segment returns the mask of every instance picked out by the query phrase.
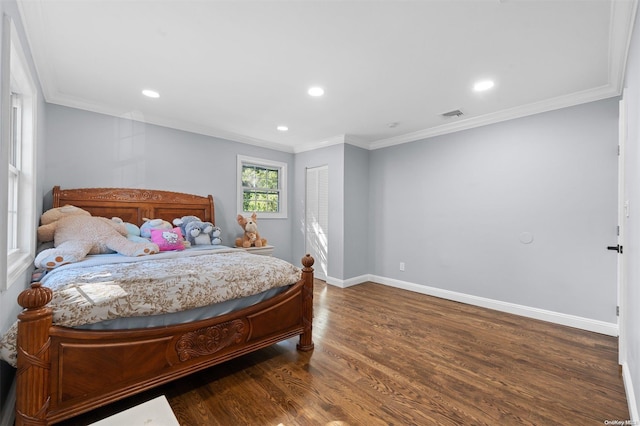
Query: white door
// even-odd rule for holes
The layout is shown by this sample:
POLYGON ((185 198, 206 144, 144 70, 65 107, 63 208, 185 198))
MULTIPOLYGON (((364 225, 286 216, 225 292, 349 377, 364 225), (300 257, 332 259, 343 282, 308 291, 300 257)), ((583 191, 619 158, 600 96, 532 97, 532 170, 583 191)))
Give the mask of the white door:
POLYGON ((618 342, 619 362, 621 366, 626 361, 624 358, 626 351, 626 331, 624 327, 625 322, 624 319, 626 309, 625 296, 626 292, 625 288, 626 284, 625 278, 624 249, 625 223, 629 215, 629 206, 625 189, 625 147, 627 135, 627 116, 625 94, 623 91, 623 96, 619 103, 619 123, 618 190, 618 259, 617 278, 618 284, 617 288, 618 292, 618 325, 619 337, 618 342))
POLYGON ((306 179, 305 218, 305 228, 306 252, 312 255, 315 260, 314 266, 316 278, 326 280, 328 271, 328 200, 329 196, 328 191, 328 166, 307 168, 306 179))

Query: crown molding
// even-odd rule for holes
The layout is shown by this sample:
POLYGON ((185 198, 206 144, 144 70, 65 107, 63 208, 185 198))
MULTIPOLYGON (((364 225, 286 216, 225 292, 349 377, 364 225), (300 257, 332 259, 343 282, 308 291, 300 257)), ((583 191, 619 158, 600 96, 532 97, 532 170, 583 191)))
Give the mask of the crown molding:
POLYGON ((295 154, 314 150, 326 147, 345 143, 348 135, 338 135, 328 138, 324 139, 320 141, 311 142, 300 145, 294 147, 293 151, 295 154))
POLYGON ((427 129, 373 142, 369 145, 369 149, 373 150, 416 141, 446 134, 497 123, 509 120, 559 109, 608 98, 620 95, 620 90, 609 85, 547 100, 500 111, 493 113, 461 120, 427 129))
POLYGON ((447 124, 390 138, 374 141, 369 144, 369 149, 373 150, 473 128, 550 111, 617 96, 622 93, 628 52, 638 4, 638 0, 611 0, 608 69, 608 84, 599 87, 517 107, 467 119, 460 120, 447 124))
POLYGON ((49 103, 115 117, 129 119, 143 123, 155 125, 188 132, 261 147, 289 153, 293 153, 293 147, 291 146, 251 137, 189 122, 146 114, 138 110, 118 110, 102 104, 89 102, 84 100, 68 96, 57 95, 54 99, 47 100, 49 103))
POLYGON ((369 150, 374 150, 474 128, 559 109, 621 95, 621 91, 610 85, 530 104, 475 117, 460 120, 443 125, 372 142, 368 142, 363 139, 353 135, 339 135, 324 139, 295 146, 289 146, 209 127, 187 122, 160 117, 150 116, 139 111, 117 111, 109 107, 66 96, 56 96, 46 102, 59 105, 121 118, 126 118, 141 122, 242 143, 294 154, 310 151, 334 145, 346 143, 369 150))
POLYGON ((127 118, 141 122, 233 141, 285 152, 293 153, 293 147, 286 145, 242 135, 184 121, 146 115, 139 111, 125 111, 116 109, 103 104, 90 102, 86 100, 63 94, 59 89, 53 70, 46 64, 50 63, 48 50, 44 48, 43 41, 48 39, 47 26, 43 11, 44 2, 38 1, 17 1, 19 11, 31 52, 38 52, 38 55, 32 55, 36 70, 43 92, 44 99, 48 103, 79 109, 121 118, 127 118), (26 9, 34 13, 25 13, 26 9), (36 19, 27 19, 34 16, 36 19))
POLYGON ((43 41, 47 39, 46 27, 47 27, 43 12, 43 3, 38 1, 17 1, 18 10, 24 31, 33 60, 40 85, 42 89, 44 98, 48 102, 58 91, 55 77, 52 73, 50 67, 46 65, 50 63, 49 58, 49 51, 43 46, 43 41), (25 13, 25 9, 29 9, 32 13, 25 13), (35 17, 35 19, 28 19, 27 17, 35 17), (37 56, 34 52, 38 52, 37 56))
POLYGON ((345 143, 359 147, 365 149, 370 149, 370 142, 362 138, 352 135, 345 135, 345 143))
POLYGON ((624 86, 625 73, 629 49, 631 41, 637 10, 638 0, 612 0, 611 5, 609 45, 609 81, 616 89, 618 93, 621 93, 624 86))
POLYGON ((374 150, 500 122, 617 96, 621 94, 623 86, 628 52, 638 4, 638 0, 611 0, 608 69, 608 84, 592 89, 476 117, 456 120, 446 124, 390 138, 371 141, 352 135, 337 135, 318 141, 314 141, 295 146, 287 145, 212 128, 207 126, 168 118, 145 115, 138 111, 119 111, 107 106, 67 96, 60 92, 54 72, 48 65, 49 53, 44 47, 44 42, 48 37, 48 26, 43 12, 44 2, 17 0, 18 8, 31 52, 38 52, 38 55, 32 55, 46 102, 118 117, 126 117, 137 121, 190 132, 290 153, 300 153, 338 144, 346 143, 370 150, 374 150))

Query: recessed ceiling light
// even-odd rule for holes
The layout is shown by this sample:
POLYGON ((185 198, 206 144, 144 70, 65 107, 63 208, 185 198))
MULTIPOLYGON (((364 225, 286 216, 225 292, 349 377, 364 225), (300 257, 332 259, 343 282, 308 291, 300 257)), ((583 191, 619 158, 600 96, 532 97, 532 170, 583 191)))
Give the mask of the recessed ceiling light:
POLYGON ((278 127, 277 125, 277 130, 283 132, 285 132, 289 130, 289 128, 288 127, 283 125, 279 125, 278 127))
POLYGON ((475 83, 473 87, 474 91, 485 91, 490 89, 494 86, 494 82, 491 80, 482 80, 484 81, 479 81, 475 83))
POLYGON ((159 93, 153 90, 146 89, 142 91, 142 94, 148 97, 153 98, 158 98, 160 97, 159 93))
POLYGON ((324 89, 320 87, 311 87, 310 89, 309 87, 308 94, 311 96, 318 97, 323 95, 324 93, 324 89))

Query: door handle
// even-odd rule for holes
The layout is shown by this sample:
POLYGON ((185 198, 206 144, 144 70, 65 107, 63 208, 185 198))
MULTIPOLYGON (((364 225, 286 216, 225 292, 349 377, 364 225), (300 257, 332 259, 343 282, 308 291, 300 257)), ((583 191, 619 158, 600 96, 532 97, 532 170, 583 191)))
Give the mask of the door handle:
POLYGON ((607 250, 610 250, 615 251, 621 254, 623 253, 623 246, 619 245, 615 245, 617 246, 609 246, 608 245, 607 250))

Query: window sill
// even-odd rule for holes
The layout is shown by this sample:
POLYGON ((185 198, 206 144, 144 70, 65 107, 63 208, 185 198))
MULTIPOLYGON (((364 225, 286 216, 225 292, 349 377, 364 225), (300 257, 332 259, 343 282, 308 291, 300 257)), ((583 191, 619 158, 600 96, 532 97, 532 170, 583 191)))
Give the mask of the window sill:
MULTIPOLYGON (((256 212, 256 213, 258 220, 267 219, 286 219, 288 218, 287 213, 280 213, 260 212, 256 212)), ((247 218, 251 217, 251 215, 255 212, 252 211, 248 212, 239 212, 238 214, 243 216, 247 218)))
POLYGON ((11 266, 8 267, 7 274, 7 280, 5 289, 9 288, 15 283, 22 279, 25 272, 30 268, 33 263, 33 257, 28 254, 21 254, 11 261, 11 266))

